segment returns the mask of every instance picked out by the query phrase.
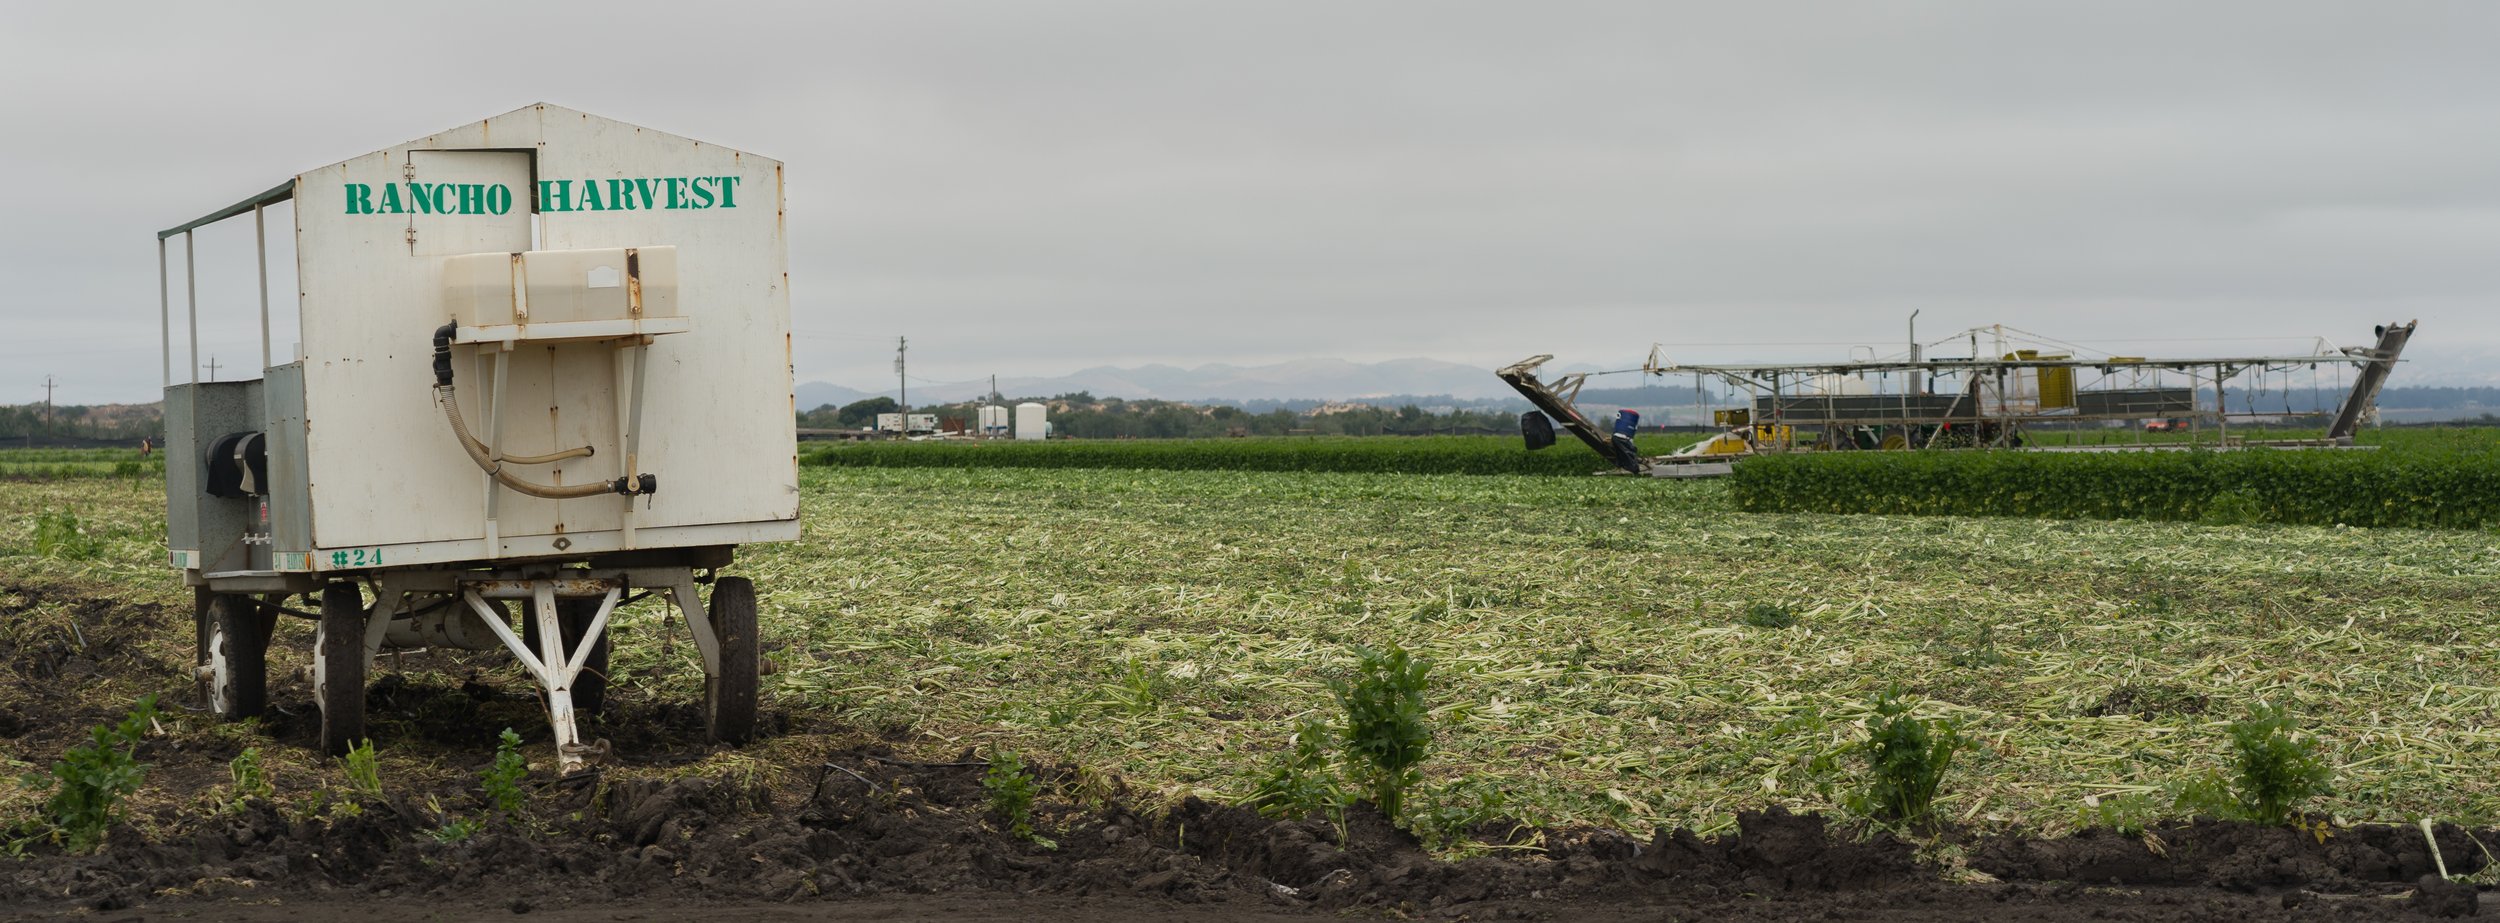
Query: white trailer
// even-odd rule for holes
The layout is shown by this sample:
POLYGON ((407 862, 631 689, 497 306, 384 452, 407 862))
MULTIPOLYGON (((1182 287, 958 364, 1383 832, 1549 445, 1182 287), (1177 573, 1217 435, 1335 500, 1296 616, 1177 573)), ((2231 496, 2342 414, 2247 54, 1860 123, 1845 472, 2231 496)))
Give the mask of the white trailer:
POLYGON ((605 695, 606 630, 617 607, 654 595, 683 615, 704 663, 710 734, 737 743, 754 733, 759 658, 753 583, 725 573, 739 544, 797 539, 799 522, 781 164, 769 159, 542 103, 306 172, 259 195, 158 233, 166 373, 168 562, 195 588, 199 674, 212 707, 230 719, 250 717, 266 706, 266 650, 276 618, 290 614, 317 620, 314 681, 325 749, 341 753, 364 736, 365 679, 377 652, 427 646, 509 650, 544 688, 562 768, 586 765, 576 714, 598 712, 605 695), (199 382, 196 228, 249 214, 261 236, 262 372, 258 380, 199 382), (293 200, 301 357, 271 358, 265 208, 293 200), (192 373, 174 376, 175 315, 166 248, 180 237, 192 373), (288 606, 297 595, 318 597, 317 612, 288 606))

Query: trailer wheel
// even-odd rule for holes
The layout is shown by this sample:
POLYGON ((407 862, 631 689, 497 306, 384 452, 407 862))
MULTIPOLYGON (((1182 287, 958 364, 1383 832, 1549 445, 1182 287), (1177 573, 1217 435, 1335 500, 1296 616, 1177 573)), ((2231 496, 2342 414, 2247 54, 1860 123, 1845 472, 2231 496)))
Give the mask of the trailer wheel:
POLYGON ((759 675, 756 596, 752 581, 743 577, 722 577, 715 581, 708 605, 709 620, 720 647, 720 666, 707 677, 706 711, 709 734, 714 741, 741 745, 753 737, 756 718, 759 675))
POLYGON ((231 594, 216 594, 210 597, 205 648, 210 674, 210 704, 213 711, 225 720, 240 720, 261 715, 266 706, 266 660, 270 624, 260 609, 249 597, 231 594))
POLYGON ((315 699, 321 711, 320 745, 323 752, 332 756, 343 755, 365 738, 365 664, 364 640, 367 618, 360 591, 355 584, 341 582, 328 584, 321 593, 321 619, 316 633, 314 665, 315 699))

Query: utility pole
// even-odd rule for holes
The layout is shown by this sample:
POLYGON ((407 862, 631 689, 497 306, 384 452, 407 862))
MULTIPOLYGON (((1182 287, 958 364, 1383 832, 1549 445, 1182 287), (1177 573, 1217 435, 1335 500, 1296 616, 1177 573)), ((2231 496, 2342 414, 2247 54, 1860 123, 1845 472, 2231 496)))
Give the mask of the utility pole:
MULTIPOLYGON (((44 433, 47 437, 51 434, 53 423, 54 393, 56 384, 53 376, 48 374, 44 386, 46 393, 45 406, 43 418, 43 427, 44 433)), ((31 447, 32 441, 31 434, 27 443, 31 447)))
POLYGON ((210 361, 206 364, 209 374, 209 381, 213 382, 217 380, 216 374, 218 369, 221 367, 212 353, 210 361))
MULTIPOLYGON (((909 411, 906 368, 907 338, 898 336, 898 347, 894 365, 898 380, 898 396, 899 410, 905 414, 909 411)), ((906 431, 908 428, 908 420, 906 420, 906 431)))

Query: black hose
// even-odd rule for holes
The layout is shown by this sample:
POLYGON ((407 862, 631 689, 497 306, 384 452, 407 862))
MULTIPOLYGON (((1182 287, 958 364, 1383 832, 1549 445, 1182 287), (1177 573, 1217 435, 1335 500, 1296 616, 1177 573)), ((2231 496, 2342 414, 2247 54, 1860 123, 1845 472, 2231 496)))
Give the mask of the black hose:
POLYGON ((452 385, 453 378, 450 345, 457 332, 457 323, 446 323, 433 332, 433 362, 436 387, 448 387, 452 385))

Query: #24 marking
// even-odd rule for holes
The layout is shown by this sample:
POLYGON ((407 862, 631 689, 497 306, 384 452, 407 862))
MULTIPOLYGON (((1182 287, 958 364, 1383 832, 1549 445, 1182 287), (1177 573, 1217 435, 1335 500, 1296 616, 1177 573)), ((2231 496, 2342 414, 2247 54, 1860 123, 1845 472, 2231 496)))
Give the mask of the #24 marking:
POLYGON ((363 567, 375 567, 383 564, 383 556, 379 548, 332 551, 329 555, 330 564, 334 568, 363 567))

